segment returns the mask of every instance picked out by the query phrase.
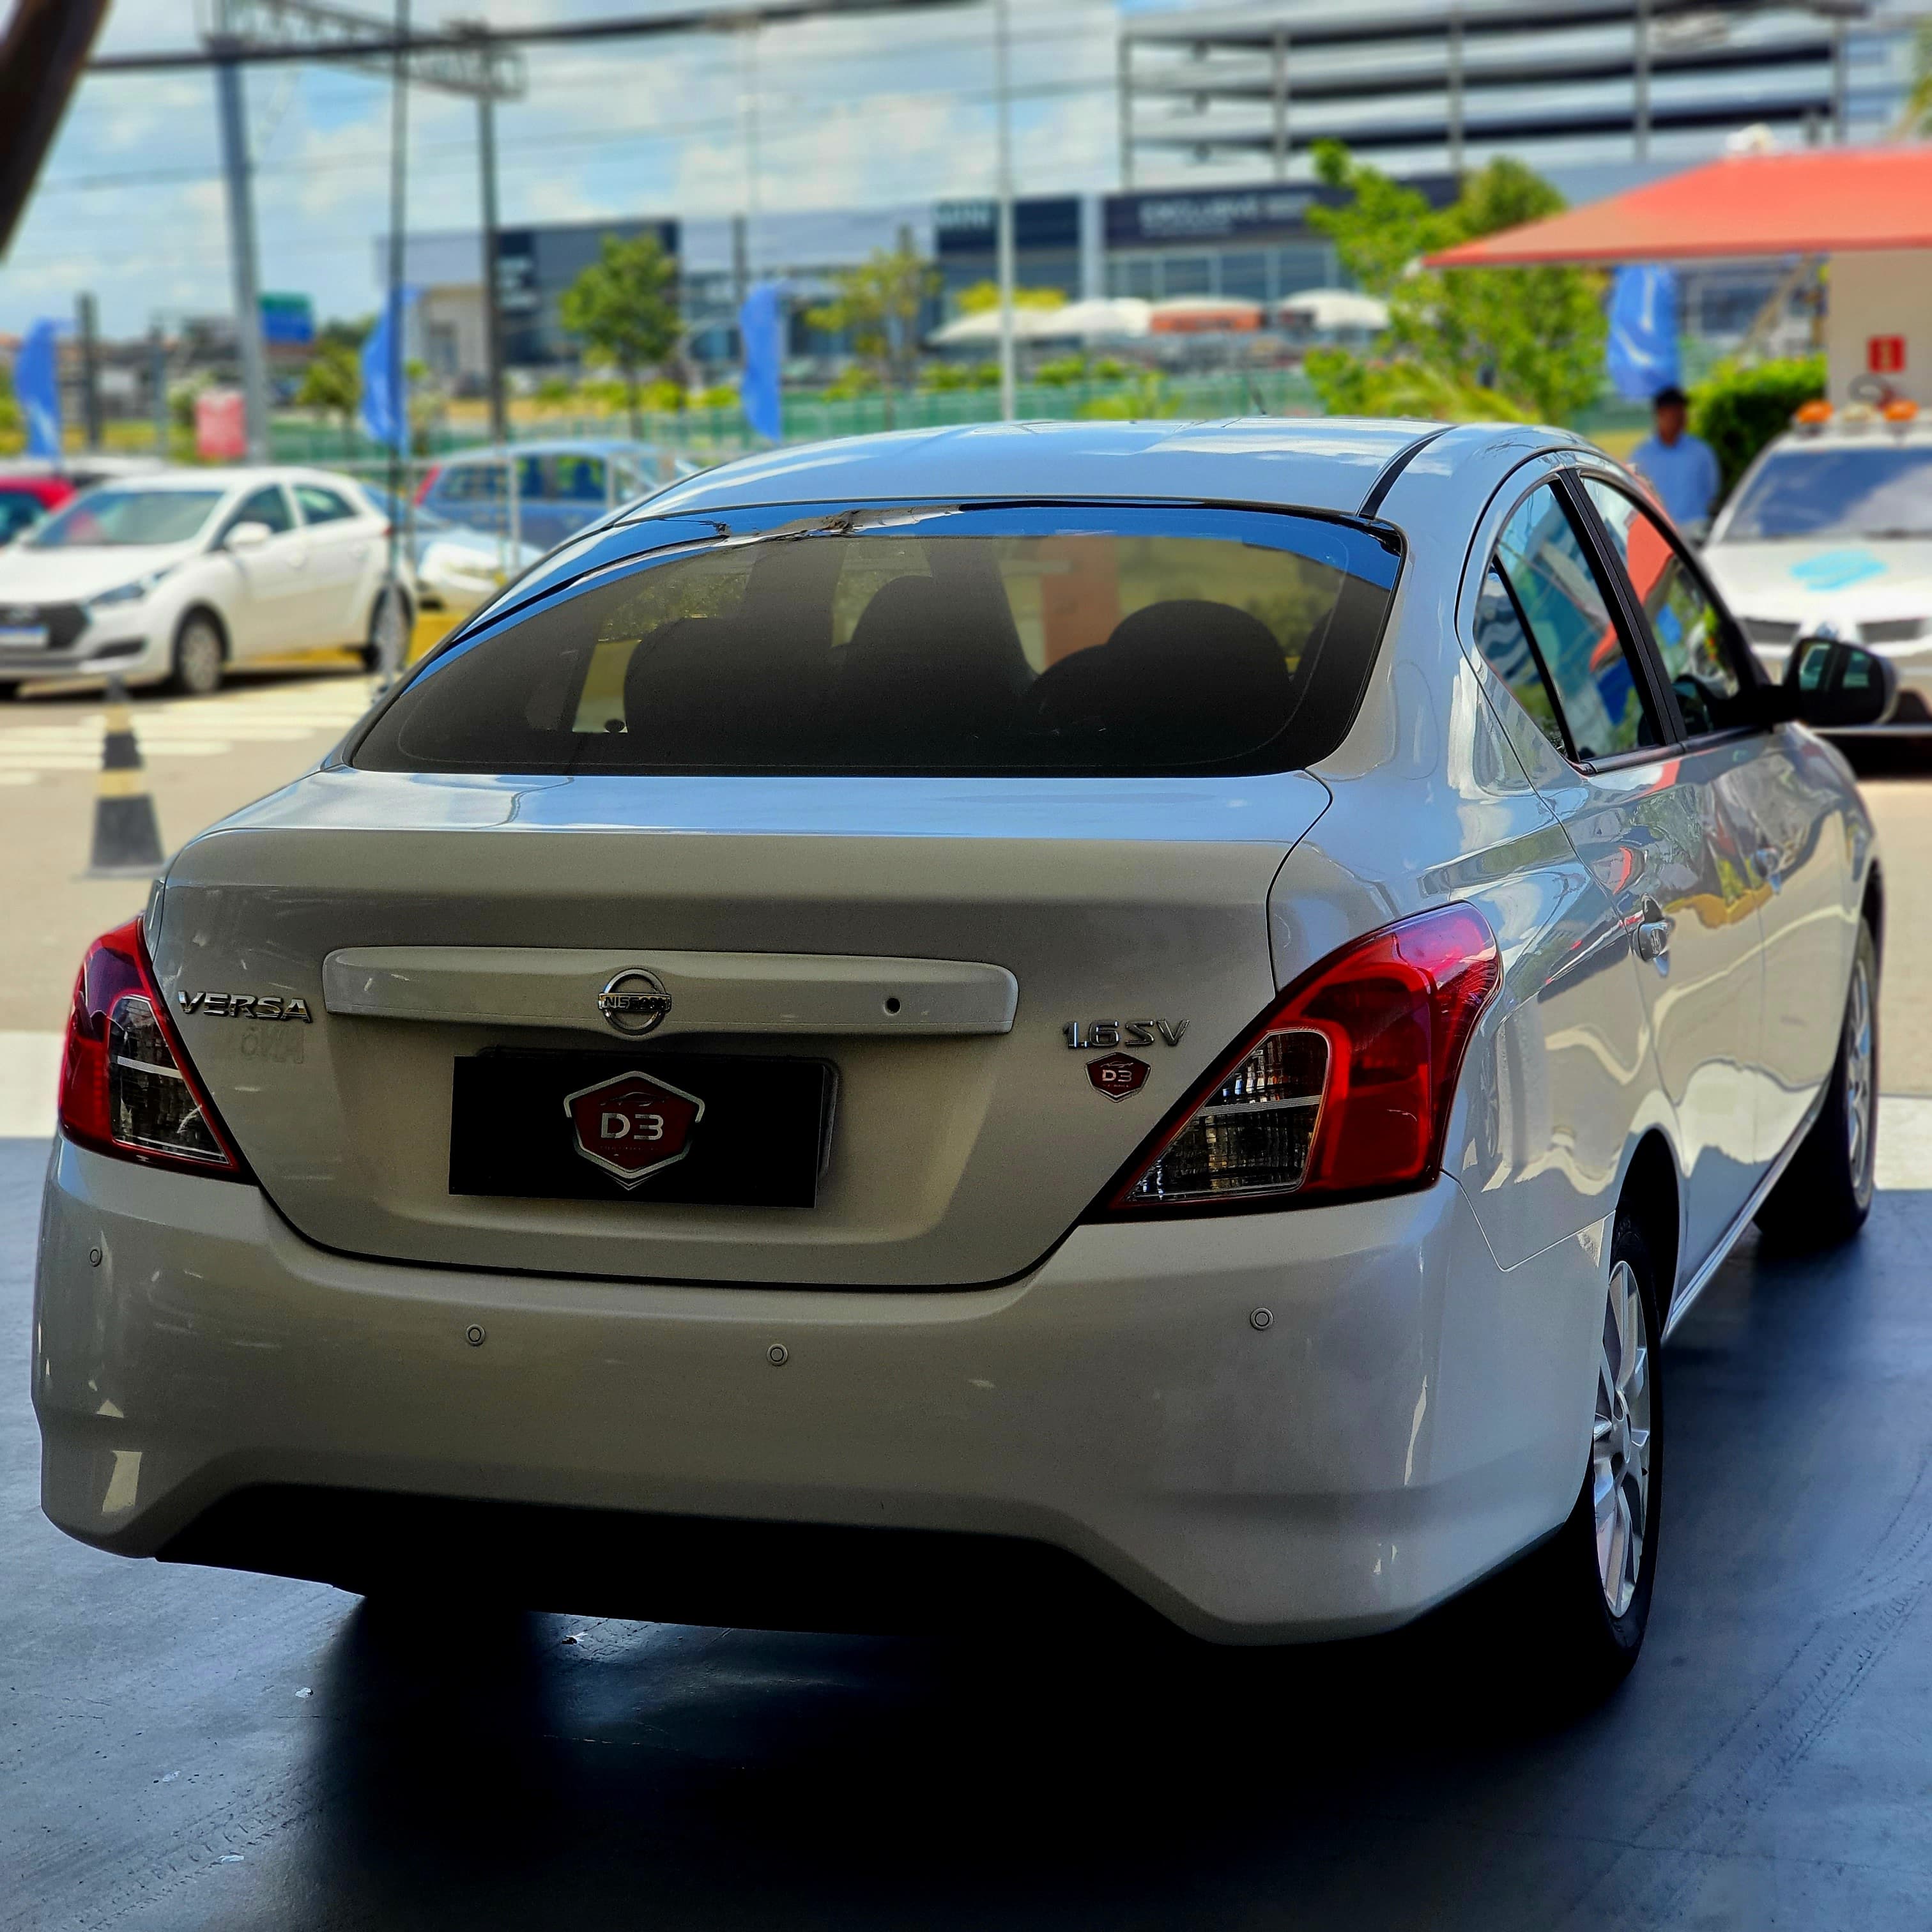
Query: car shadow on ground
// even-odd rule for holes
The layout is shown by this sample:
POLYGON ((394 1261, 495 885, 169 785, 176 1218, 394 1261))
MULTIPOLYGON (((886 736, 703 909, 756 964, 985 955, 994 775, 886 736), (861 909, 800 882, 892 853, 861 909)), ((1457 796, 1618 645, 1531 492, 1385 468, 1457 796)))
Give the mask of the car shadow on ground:
POLYGON ((1924 1750, 1894 1735, 1887 1673, 1932 1696, 1926 1646, 1898 1647, 1904 1612, 1932 1587, 1932 1325, 1922 1319, 1922 1196, 1883 1196, 1865 1242, 1834 1255, 1769 1260, 1748 1242, 1724 1270, 1666 1359, 1674 1414, 1666 1569, 1647 1654, 1631 1681, 1599 1708, 1568 1711, 1542 1685, 1534 1631, 1498 1624, 1482 1592, 1390 1639, 1279 1652, 1220 1651, 1147 1633, 1043 1626, 1016 1603, 1010 1623, 958 1640, 830 1638, 480 1612, 464 1604, 357 1608, 318 1665, 311 1797, 286 1927, 386 1924, 890 1927, 1265 1925, 1554 1927, 1629 1924, 1850 1923, 1807 1915, 1802 1896, 1826 1853, 1785 1838, 1828 1834, 1837 1909, 1883 1925, 1932 1867, 1932 1824, 1899 1825, 1924 1787, 1924 1750), (1847 1754, 1864 1781, 1852 1817, 1828 1802, 1847 1754), (1768 1461, 1812 1479, 1767 1486, 1768 1461))

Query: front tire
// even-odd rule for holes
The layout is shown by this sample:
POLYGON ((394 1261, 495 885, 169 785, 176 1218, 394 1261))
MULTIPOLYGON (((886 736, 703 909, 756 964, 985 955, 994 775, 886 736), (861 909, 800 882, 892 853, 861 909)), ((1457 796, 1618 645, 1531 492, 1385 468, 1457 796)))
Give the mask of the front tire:
POLYGON ((1657 1359, 1661 1324, 1657 1278, 1641 1225, 1626 1208, 1617 1214, 1606 1293, 1588 1462, 1574 1508, 1556 1535, 1503 1580, 1512 1603, 1512 1652, 1561 1708, 1576 1708, 1598 1703, 1622 1682, 1635 1663, 1646 1630, 1656 1572, 1662 1502, 1664 1412, 1657 1359))
POLYGON ((1840 1244, 1857 1234, 1870 1212, 1874 1187, 1879 1063, 1878 1011, 1879 969, 1876 943, 1868 925, 1860 922, 1838 1056, 1820 1114, 1776 1186, 1756 1214, 1756 1222, 1766 1239, 1789 1250, 1816 1250, 1840 1244))
POLYGON ((196 610, 184 617, 176 634, 166 687, 176 693, 191 696, 208 696, 218 690, 222 682, 226 654, 225 645, 221 631, 210 613, 196 610))

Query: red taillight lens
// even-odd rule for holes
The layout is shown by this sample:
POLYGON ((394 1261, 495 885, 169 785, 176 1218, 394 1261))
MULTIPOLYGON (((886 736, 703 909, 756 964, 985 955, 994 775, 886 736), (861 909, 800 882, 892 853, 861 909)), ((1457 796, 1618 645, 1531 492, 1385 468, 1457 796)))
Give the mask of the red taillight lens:
POLYGON ((103 936, 88 948, 75 986, 62 1070, 58 1113, 61 1128, 68 1138, 94 1150, 148 1164, 186 1169, 216 1178, 246 1179, 247 1170, 198 1082, 155 985, 138 919, 103 936))
POLYGON ((419 506, 424 502, 440 472, 440 465, 432 464, 427 470, 421 478, 414 494, 413 501, 419 506))
POLYGON ((1331 955, 1292 986, 1152 1138, 1105 1200, 1105 1213, 1216 1204, 1277 1204, 1424 1186, 1436 1176, 1460 1066, 1478 1016, 1502 977, 1494 934, 1474 908, 1456 904, 1397 923, 1331 955))

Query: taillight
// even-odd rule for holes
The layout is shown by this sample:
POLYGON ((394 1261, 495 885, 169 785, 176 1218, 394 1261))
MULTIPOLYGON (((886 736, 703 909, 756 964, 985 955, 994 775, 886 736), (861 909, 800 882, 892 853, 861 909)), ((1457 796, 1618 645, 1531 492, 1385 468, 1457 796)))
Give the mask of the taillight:
POLYGON ((1400 922, 1331 954, 1288 988, 1138 1152, 1102 1202, 1102 1214, 1130 1214, 1175 1207, 1280 1205, 1423 1186, 1436 1178, 1460 1066, 1478 1016, 1502 977, 1498 950, 1489 926, 1472 907, 1456 904, 1400 922))
POLYGON ((247 1170, 197 1079, 154 982, 138 919, 104 934, 88 948, 76 983, 62 1069, 58 1112, 61 1129, 71 1140, 104 1154, 222 1178, 247 1179, 247 1170))
POLYGON ((418 484, 413 499, 415 503, 420 505, 424 502, 440 472, 440 464, 432 464, 426 470, 418 484))

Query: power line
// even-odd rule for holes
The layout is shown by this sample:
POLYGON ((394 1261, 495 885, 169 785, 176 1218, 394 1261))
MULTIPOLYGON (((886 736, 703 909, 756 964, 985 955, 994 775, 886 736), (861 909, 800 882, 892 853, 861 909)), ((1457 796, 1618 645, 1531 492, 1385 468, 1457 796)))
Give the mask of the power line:
MULTIPOLYGON (((719 116, 682 122, 665 122, 592 134, 538 136, 500 144, 502 154, 583 152, 734 133, 739 125, 735 117, 719 116)), ((174 170, 148 169, 44 182, 38 191, 42 194, 150 185, 165 182, 183 184, 220 179, 219 170, 199 166, 174 170)), ((1034 83, 1012 88, 1013 100, 1060 98, 1113 91, 1114 81, 1109 77, 1078 81, 1034 83)), ((996 97, 991 88, 891 90, 890 99, 907 104, 949 100, 965 104, 990 104, 996 97)), ((761 117, 762 128, 782 130, 780 136, 822 130, 826 118, 823 110, 791 116, 761 117)), ((451 155, 450 171, 455 171, 455 157, 470 154, 470 143, 452 140, 419 144, 411 150, 418 163, 427 155, 451 155)), ((387 154, 370 150, 333 154, 330 167, 387 167, 387 154)), ((310 160, 256 164, 256 176, 309 175, 314 169, 310 160)))

